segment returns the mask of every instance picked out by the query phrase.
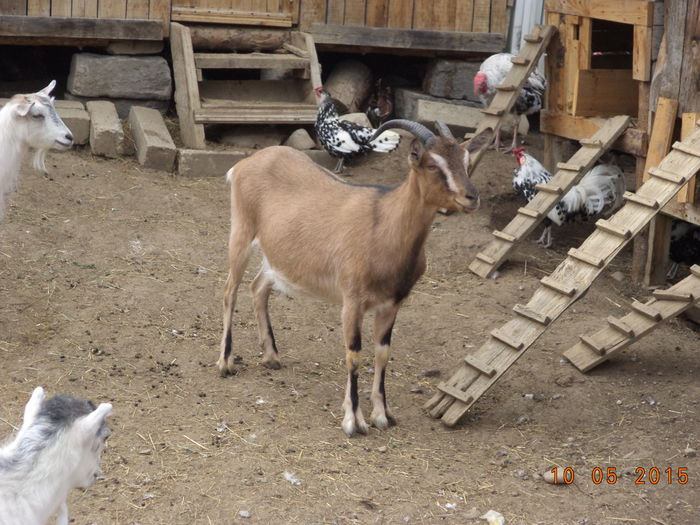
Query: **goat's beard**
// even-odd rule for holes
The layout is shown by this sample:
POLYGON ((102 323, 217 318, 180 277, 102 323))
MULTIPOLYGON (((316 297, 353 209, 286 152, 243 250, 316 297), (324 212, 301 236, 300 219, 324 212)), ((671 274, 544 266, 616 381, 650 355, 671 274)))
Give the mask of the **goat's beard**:
POLYGON ((46 156, 48 150, 44 149, 36 149, 33 159, 33 168, 44 173, 47 173, 45 162, 46 156))

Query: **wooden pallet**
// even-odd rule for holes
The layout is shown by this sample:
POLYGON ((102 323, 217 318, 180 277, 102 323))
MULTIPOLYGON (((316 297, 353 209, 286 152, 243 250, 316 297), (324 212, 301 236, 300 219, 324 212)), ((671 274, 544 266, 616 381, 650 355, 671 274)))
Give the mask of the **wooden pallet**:
POLYGON ((654 297, 645 303, 634 302, 630 313, 619 319, 611 316, 606 319, 607 326, 590 336, 581 336, 580 341, 564 353, 565 357, 582 372, 586 372, 608 359, 614 354, 641 338, 667 320, 679 315, 692 306, 700 304, 700 265, 694 265, 689 276, 666 290, 658 290, 654 292, 654 297))
MULTIPOLYGON (((497 91, 488 108, 482 109, 484 116, 477 127, 476 134, 487 128, 492 128, 495 132, 499 129, 515 103, 522 87, 536 67, 538 60, 547 47, 556 30, 555 26, 547 25, 535 25, 532 33, 524 37, 525 42, 517 56, 512 58, 513 65, 502 85, 495 86, 497 91)), ((486 150, 482 149, 473 153, 470 157, 470 165, 472 169, 478 162, 486 150)))
POLYGON ((629 116, 618 116, 608 120, 592 138, 580 140, 582 147, 565 163, 559 163, 557 172, 547 184, 538 187, 538 193, 527 205, 519 209, 516 215, 505 228, 493 232, 494 238, 486 248, 478 254, 468 268, 484 279, 493 273, 506 259, 517 242, 521 240, 536 228, 561 199, 583 176, 597 161, 600 157, 628 127, 630 120, 629 116))
POLYGON ((584 295, 594 280, 631 239, 644 228, 666 203, 672 199, 687 180, 700 170, 700 126, 683 141, 675 143, 672 150, 661 162, 650 179, 639 188, 636 194, 626 193, 626 204, 601 226, 600 220, 596 229, 578 249, 571 249, 568 256, 549 276, 545 277, 527 305, 514 307, 516 317, 492 332, 488 341, 459 364, 457 370, 449 380, 438 385, 438 392, 425 405, 431 416, 442 420, 448 426, 454 426, 465 413, 542 334, 568 307, 584 295))
MULTIPOLYGON (((320 69, 313 39, 308 33, 290 32, 290 41, 285 43, 283 48, 274 53, 197 53, 193 48, 190 28, 178 23, 171 23, 171 50, 175 83, 175 99, 183 144, 188 148, 205 149, 204 124, 310 124, 315 122, 317 111, 317 103, 312 93, 314 87, 321 85, 320 69), (289 100, 282 104, 279 100, 266 100, 262 91, 255 101, 230 99, 224 100, 210 99, 207 103, 200 95, 200 83, 202 79, 202 71, 207 69, 232 69, 261 70, 272 69, 299 70, 301 78, 306 78, 304 90, 308 96, 300 100, 289 100)), ((279 89, 284 96, 287 91, 285 85, 281 84, 279 89)), ((236 97, 236 90, 231 88, 232 96, 236 97)))

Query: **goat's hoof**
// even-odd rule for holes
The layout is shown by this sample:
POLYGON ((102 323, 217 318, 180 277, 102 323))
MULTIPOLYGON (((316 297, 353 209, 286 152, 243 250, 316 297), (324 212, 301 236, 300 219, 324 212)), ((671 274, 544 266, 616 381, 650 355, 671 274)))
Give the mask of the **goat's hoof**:
POLYGON ((276 360, 265 360, 267 361, 263 361, 262 365, 270 369, 277 370, 281 369, 281 365, 280 361, 276 360))
POLYGON ((390 424, 388 419, 384 414, 379 416, 372 416, 371 420, 374 427, 380 430, 387 430, 390 424))
POLYGON ((351 437, 357 433, 364 435, 368 433, 368 427, 364 420, 359 421, 355 421, 354 417, 348 418, 343 422, 343 429, 347 437, 351 437))
POLYGON ((238 372, 234 367, 233 362, 228 362, 220 358, 217 362, 217 367, 219 371, 221 377, 226 377, 230 375, 234 375, 238 372))

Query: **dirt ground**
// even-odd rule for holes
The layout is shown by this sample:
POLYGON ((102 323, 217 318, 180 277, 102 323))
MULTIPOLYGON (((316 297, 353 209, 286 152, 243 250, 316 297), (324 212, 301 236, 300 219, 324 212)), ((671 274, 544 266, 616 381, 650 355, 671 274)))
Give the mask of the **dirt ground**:
MULTIPOLYGON (((628 272, 631 251, 625 250, 593 285, 587 296, 565 313, 475 406, 455 429, 427 416, 422 407, 440 381, 449 377, 463 355, 482 344, 491 330, 509 320, 513 303, 528 301, 539 281, 593 230, 591 223, 555 229, 553 249, 546 250, 527 239, 496 280, 483 280, 468 271, 469 262, 489 240, 492 229, 505 226, 521 203, 511 190, 512 156, 489 152, 473 177, 482 191, 483 209, 473 216, 437 216, 427 247, 429 266, 399 314, 393 340, 393 358, 387 378, 388 401, 399 421, 396 427, 347 440, 340 427, 345 376, 338 307, 306 297, 271 298, 271 313, 283 366, 278 372, 262 368, 248 289, 241 288, 234 337, 241 362, 237 375, 222 380, 215 369, 221 326, 221 295, 227 269, 228 195, 224 177, 187 179, 140 168, 134 160, 106 161, 80 149, 50 156, 48 177, 26 168, 0 230, 0 435, 10 435, 34 386, 43 385, 49 394, 68 393, 114 404, 111 435, 103 459, 103 478, 90 490, 73 492, 68 503, 74 524, 377 523, 486 523, 472 518, 493 509, 505 515, 508 524, 576 525, 629 524, 694 525, 700 523, 700 458, 683 454, 686 448, 700 449, 700 392, 697 325, 675 319, 585 376, 560 356, 581 334, 596 329, 608 315, 624 315, 633 299, 648 297, 648 291, 610 277, 616 271, 628 272), (576 480, 569 486, 548 486, 539 475, 557 465, 573 468, 576 480), (617 482, 594 484, 590 476, 595 468, 616 468, 617 482), (659 483, 635 484, 637 467, 662 471, 659 483), (688 483, 679 484, 678 468, 687 468, 688 483)), ((349 169, 355 182, 397 184, 407 172, 404 153, 373 157, 349 169)), ((368 350, 361 379, 361 403, 368 416, 372 361, 368 350)), ((541 154, 541 137, 531 135, 534 153, 541 154)), ((248 283, 258 267, 255 259, 245 276, 248 283)), ((367 321, 364 349, 372 346, 367 321)))

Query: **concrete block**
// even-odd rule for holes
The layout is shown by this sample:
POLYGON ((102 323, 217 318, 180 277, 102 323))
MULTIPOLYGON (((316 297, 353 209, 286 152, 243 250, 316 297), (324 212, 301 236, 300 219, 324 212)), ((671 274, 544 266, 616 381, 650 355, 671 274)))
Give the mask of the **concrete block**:
POLYGON ((133 135, 138 162, 145 167, 169 172, 173 170, 177 150, 168 131, 162 116, 158 111, 149 108, 132 106, 129 116, 129 124, 133 135))
POLYGON ((470 62, 463 60, 439 58, 430 60, 423 81, 423 91, 433 96, 454 99, 464 99, 476 102, 479 102, 479 98, 473 94, 473 79, 480 67, 480 62, 470 62))
POLYGON ((172 81, 169 65, 163 57, 155 56, 140 57, 119 55, 120 56, 101 55, 90 53, 77 53, 73 55, 67 83, 67 89, 71 94, 80 96, 156 100, 170 100, 172 93, 172 81))
POLYGON ((299 128, 292 133, 287 139, 284 143, 284 145, 300 150, 306 150, 314 148, 316 145, 312 138, 310 136, 308 132, 303 128, 299 128))
POLYGON ((75 144, 79 145, 83 145, 88 142, 90 134, 90 114, 83 108, 81 103, 80 108, 68 107, 60 107, 56 103, 56 109, 57 113, 69 129, 73 135, 75 144))
POLYGON ((217 176, 223 179, 227 171, 239 161, 253 153, 253 151, 234 150, 224 151, 198 150, 188 149, 178 149, 178 174, 183 176, 192 177, 217 176))
POLYGON ((70 100, 66 100, 74 103, 85 104, 90 101, 97 100, 101 100, 113 103, 115 106, 120 119, 127 119, 132 106, 148 107, 156 110, 165 115, 170 105, 170 100, 156 100, 134 99, 121 99, 105 97, 98 97, 96 98, 79 96, 66 92, 65 97, 70 100))
POLYGON ((124 133, 121 122, 117 114, 116 109, 112 103, 103 101, 92 101, 87 103, 87 110, 90 116, 90 134, 89 141, 93 154, 112 158, 116 158, 122 155, 125 149, 124 133))
POLYGON ((109 43, 106 49, 107 53, 114 55, 156 55, 162 52, 164 48, 164 41, 144 41, 128 40, 126 41, 119 41, 109 43))
MULTIPOLYGON (((340 102, 350 112, 358 112, 362 103, 369 94, 371 89, 372 73, 370 68, 362 62, 352 59, 348 59, 340 62, 336 64, 326 80, 324 85, 333 98, 340 102)), ((341 112, 341 107, 337 109, 341 112)))
POLYGON ((464 100, 452 100, 433 96, 414 89, 401 88, 397 88, 394 92, 395 99, 394 100, 395 105, 394 108, 396 118, 402 118, 411 119, 416 113, 416 107, 419 100, 424 100, 451 104, 455 106, 462 106, 476 108, 480 108, 482 104, 464 100))

